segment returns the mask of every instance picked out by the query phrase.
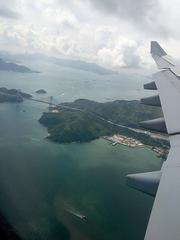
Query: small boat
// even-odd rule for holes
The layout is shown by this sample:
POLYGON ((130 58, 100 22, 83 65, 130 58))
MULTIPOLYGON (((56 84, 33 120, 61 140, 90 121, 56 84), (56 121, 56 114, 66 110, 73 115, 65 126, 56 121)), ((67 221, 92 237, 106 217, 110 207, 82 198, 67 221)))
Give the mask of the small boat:
POLYGON ((85 222, 89 221, 88 220, 87 216, 81 216, 80 218, 85 222))
POLYGON ((68 212, 74 216, 80 219, 85 222, 89 221, 88 220, 87 216, 83 215, 82 214, 70 209, 66 209, 67 213, 68 212))

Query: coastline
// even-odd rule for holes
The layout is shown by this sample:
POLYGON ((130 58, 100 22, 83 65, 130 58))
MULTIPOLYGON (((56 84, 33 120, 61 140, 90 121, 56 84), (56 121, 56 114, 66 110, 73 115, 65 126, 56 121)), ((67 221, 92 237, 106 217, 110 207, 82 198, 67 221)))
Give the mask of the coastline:
POLYGON ((135 147, 139 147, 137 146, 141 147, 145 145, 144 144, 134 138, 126 137, 125 135, 115 134, 112 136, 103 136, 102 138, 111 142, 113 146, 117 144, 119 144, 134 148, 135 147))
POLYGON ((161 147, 156 147, 145 144, 144 144, 138 140, 134 138, 125 136, 126 135, 115 134, 112 136, 106 136, 100 137, 103 139, 108 141, 114 146, 116 146, 118 144, 126 146, 131 148, 142 147, 147 147, 149 148, 156 153, 157 157, 162 158, 166 158, 166 155, 167 157, 169 150, 161 147))

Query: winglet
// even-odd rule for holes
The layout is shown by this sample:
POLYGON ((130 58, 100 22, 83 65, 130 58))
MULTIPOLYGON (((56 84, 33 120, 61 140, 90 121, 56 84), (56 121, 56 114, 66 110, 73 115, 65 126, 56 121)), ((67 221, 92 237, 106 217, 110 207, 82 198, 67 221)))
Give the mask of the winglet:
POLYGON ((162 47, 161 47, 157 41, 151 41, 151 54, 155 55, 159 57, 161 57, 167 55, 167 54, 162 47))

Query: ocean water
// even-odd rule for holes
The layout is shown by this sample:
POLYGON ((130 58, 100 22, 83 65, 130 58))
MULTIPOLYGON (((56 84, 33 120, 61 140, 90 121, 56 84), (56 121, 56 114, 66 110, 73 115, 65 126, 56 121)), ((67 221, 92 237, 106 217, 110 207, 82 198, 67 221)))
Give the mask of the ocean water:
POLYGON ((33 69, 40 71, 40 73, 31 73, 25 74, 10 72, 5 72, 1 71, 0 76, 0 84, 6 87, 20 89, 27 92, 34 94, 37 89, 43 88, 48 92, 46 97, 50 96, 54 96, 56 101, 60 102, 67 101, 72 101, 78 98, 85 98, 102 102, 106 101, 110 101, 120 99, 126 99, 130 100, 139 99, 144 96, 151 95, 153 91, 147 91, 143 90, 143 83, 151 81, 150 76, 146 76, 137 72, 132 73, 123 68, 119 74, 109 75, 103 75, 95 74, 90 72, 82 71, 70 68, 61 67, 54 64, 49 63, 40 61, 32 61, 27 63, 23 63, 33 69))
MULTIPOLYGON (((46 140, 47 130, 38 121, 42 113, 47 110, 47 106, 43 104, 29 101, 25 101, 21 104, 0 104, 0 201, 1 211, 7 218, 22 238, 26 240, 43 239, 54 240, 58 239, 97 240, 104 240, 117 239, 128 240, 135 239, 139 240, 143 239, 154 198, 126 186, 125 179, 126 174, 160 169, 162 162, 149 148, 130 148, 119 145, 113 146, 106 141, 101 139, 88 143, 58 144, 46 140), (88 217, 88 221, 84 222, 71 212, 79 213, 88 217)), ((42 97, 34 93, 38 88, 44 88, 48 93, 43 98, 53 95, 60 102, 73 100, 77 98, 86 98, 99 101, 103 101, 119 99, 137 99, 145 94, 140 87, 143 81, 139 80, 137 76, 134 78, 125 73, 118 75, 101 76, 94 74, 46 64, 38 63, 34 65, 43 72, 36 74, 25 74, 1 72, 0 87, 16 88, 32 94, 36 97, 42 97)))

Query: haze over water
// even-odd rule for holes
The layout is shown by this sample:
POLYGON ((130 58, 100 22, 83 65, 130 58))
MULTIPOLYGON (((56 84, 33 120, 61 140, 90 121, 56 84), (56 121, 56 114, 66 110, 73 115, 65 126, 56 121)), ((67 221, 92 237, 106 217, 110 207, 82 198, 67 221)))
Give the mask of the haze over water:
MULTIPOLYGON (((21 104, 0 104, 0 187, 1 191, 0 200, 1 211, 8 219, 25 240, 43 239, 68 239, 69 235, 74 239, 83 239, 104 240, 117 239, 128 240, 135 239, 139 240, 143 239, 146 227, 153 202, 153 198, 126 186, 125 181, 125 175, 131 173, 156 170, 160 168, 161 162, 149 148, 129 148, 121 145, 113 146, 101 139, 89 143, 57 144, 46 140, 47 132, 46 128, 39 124, 38 119, 47 108, 44 104, 27 101, 21 104), (69 209, 88 216, 88 222, 86 223, 70 214, 69 209)), ((47 90, 48 94, 42 97, 58 95, 56 99, 60 102, 73 100, 79 98, 86 98, 97 101, 103 101, 121 99, 139 99, 144 93, 141 88, 142 83, 137 76, 132 77, 124 73, 117 75, 109 75, 103 76, 91 73, 65 68, 61 68, 51 64, 42 65, 37 63, 31 66, 35 69, 39 68, 42 73, 36 74, 25 74, 1 72, 0 87, 16 88, 31 94, 39 98, 34 92, 40 88, 47 90)))

